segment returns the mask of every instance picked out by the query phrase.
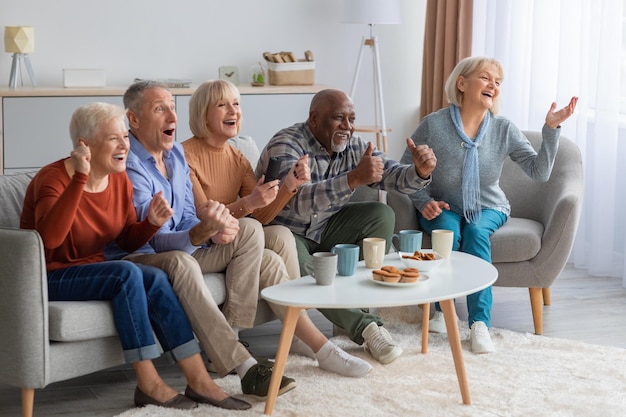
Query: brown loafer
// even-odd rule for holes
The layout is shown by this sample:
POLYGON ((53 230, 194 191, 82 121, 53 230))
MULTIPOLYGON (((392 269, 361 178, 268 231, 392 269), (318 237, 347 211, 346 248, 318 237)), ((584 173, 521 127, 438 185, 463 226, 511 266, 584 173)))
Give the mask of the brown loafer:
POLYGON ((245 410, 251 408, 251 404, 247 402, 234 397, 228 397, 223 400, 219 402, 208 397, 202 395, 196 392, 191 388, 188 385, 185 391, 185 396, 194 401, 198 403, 209 404, 221 408, 225 409, 238 410, 245 410))
POLYGON ((177 394, 174 398, 166 402, 160 402, 146 394, 137 387, 136 387, 134 395, 134 402, 137 407, 142 407, 148 405, 154 405, 166 408, 181 409, 192 409, 197 407, 198 405, 196 402, 185 396, 181 394, 177 394))

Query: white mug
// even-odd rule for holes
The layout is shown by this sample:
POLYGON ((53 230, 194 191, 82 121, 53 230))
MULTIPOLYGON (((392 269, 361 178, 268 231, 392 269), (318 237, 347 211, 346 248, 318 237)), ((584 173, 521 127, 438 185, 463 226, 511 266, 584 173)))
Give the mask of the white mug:
POLYGON ((363 255, 365 262, 365 267, 372 269, 377 269, 383 266, 386 247, 386 240, 382 238, 370 237, 372 238, 363 238, 363 255))
POLYGON ((432 249, 446 259, 449 259, 451 254, 453 244, 454 232, 450 230, 436 229, 431 232, 432 249))

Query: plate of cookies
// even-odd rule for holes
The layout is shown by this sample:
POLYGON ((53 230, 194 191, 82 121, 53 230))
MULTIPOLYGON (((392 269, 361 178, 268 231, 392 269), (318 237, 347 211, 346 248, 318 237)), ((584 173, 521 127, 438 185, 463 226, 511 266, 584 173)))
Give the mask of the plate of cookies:
POLYGON ((431 249, 424 249, 413 252, 415 253, 402 252, 398 252, 401 260, 407 268, 417 268, 418 270, 423 272, 432 270, 439 266, 444 260, 444 258, 436 252, 431 249))
POLYGON ((381 285, 397 287, 410 286, 417 284, 418 282, 422 282, 428 280, 428 276, 421 273, 417 268, 408 268, 400 269, 394 266, 384 266, 377 270, 372 271, 372 280, 376 283, 381 285))

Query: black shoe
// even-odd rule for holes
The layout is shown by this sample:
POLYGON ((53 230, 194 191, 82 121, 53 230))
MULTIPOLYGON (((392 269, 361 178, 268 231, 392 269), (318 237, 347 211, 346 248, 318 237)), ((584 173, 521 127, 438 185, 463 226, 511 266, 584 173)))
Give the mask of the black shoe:
MULTIPOLYGON (((240 339, 238 342, 244 347, 245 347, 250 356, 256 359, 259 363, 263 363, 269 366, 273 366, 273 362, 266 358, 256 358, 249 347, 249 343, 240 339)), ((207 358, 207 362, 206 362, 205 366, 208 372, 211 373, 219 374, 215 365, 211 360, 207 358)), ((236 369, 233 369, 227 374, 232 375, 237 374, 236 369)))
MULTIPOLYGON (((251 367, 241 381, 242 391, 245 394, 259 400, 265 400, 268 394, 269 386, 273 371, 273 367, 268 365, 268 361, 263 363, 258 363, 251 367)), ((278 395, 281 395, 295 388, 296 384, 295 380, 291 378, 283 376, 279 388, 278 395)))
POLYGON ((198 403, 209 404, 221 408, 225 409, 238 410, 245 410, 251 408, 251 404, 247 402, 234 397, 228 397, 223 400, 219 402, 208 397, 202 395, 194 391, 191 387, 187 386, 185 393, 185 396, 194 401, 198 403))
POLYGON ((137 387, 136 387, 134 395, 134 402, 137 407, 142 407, 148 405, 154 405, 166 408, 183 409, 192 409, 197 407, 198 405, 196 402, 185 396, 181 394, 176 395, 174 398, 166 402, 160 402, 146 394, 137 387))

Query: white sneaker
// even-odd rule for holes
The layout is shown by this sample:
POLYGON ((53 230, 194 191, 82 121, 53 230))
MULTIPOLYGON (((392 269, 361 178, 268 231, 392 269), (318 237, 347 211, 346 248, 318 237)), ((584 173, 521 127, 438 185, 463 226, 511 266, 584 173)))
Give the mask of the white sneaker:
POLYGON ((316 359, 316 356, 312 349, 298 338, 298 337, 294 335, 292 341, 289 353, 307 357, 312 359, 316 359))
POLYGON ((365 340, 365 347, 376 360, 383 364, 387 364, 392 362, 402 354, 402 349, 394 343, 388 331, 384 327, 378 326, 377 322, 372 322, 363 330, 362 335, 365 340))
POLYGON ((478 354, 495 352, 495 348, 492 341, 487 327, 484 322, 476 321, 471 326, 470 334, 471 348, 473 352, 478 354))
POLYGON ((447 330, 444 317, 442 311, 435 311, 432 318, 429 321, 428 327, 428 331, 432 333, 438 333, 447 334, 447 330))
POLYGON ((317 354, 317 358, 319 366, 322 369, 339 374, 344 376, 360 378, 365 376, 372 370, 372 366, 367 362, 357 357, 351 355, 341 349, 329 341, 321 348, 317 354))

